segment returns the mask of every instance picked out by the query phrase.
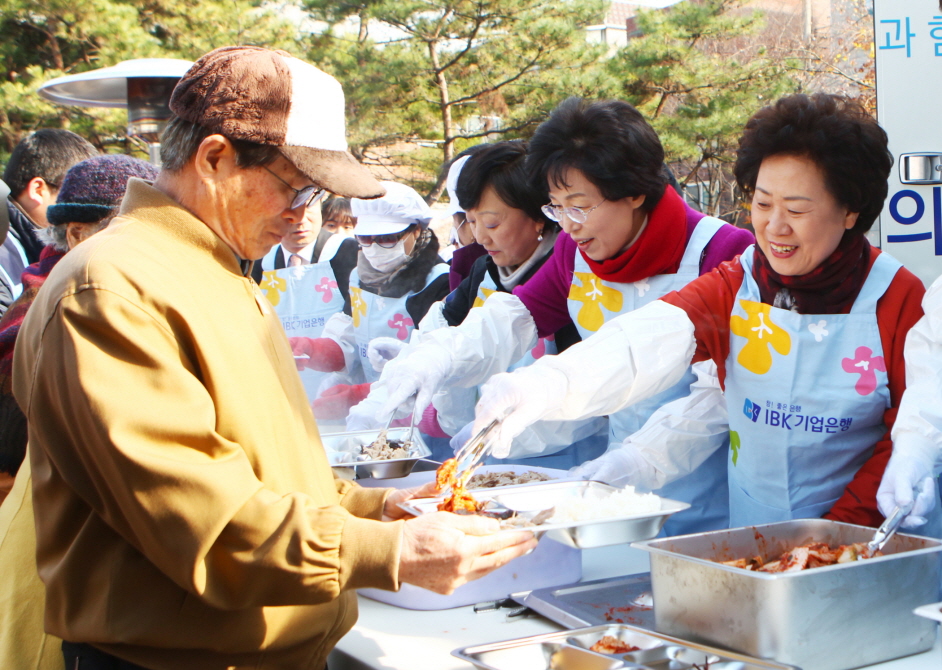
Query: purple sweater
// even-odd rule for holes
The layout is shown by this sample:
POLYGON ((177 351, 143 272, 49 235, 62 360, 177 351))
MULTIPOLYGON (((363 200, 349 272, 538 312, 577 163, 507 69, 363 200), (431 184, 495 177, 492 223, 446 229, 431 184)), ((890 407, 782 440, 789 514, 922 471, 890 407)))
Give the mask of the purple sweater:
MULTIPOLYGON (((567 301, 573 277, 577 245, 568 234, 561 232, 556 241, 553 254, 529 281, 515 288, 513 292, 524 304, 534 319, 540 337, 547 337, 571 322, 567 301)), ((717 232, 705 248, 700 267, 700 275, 711 271, 718 265, 737 256, 755 241, 753 234, 747 230, 725 225, 717 232)), ((686 203, 687 243, 697 224, 705 215, 691 208, 686 203)))

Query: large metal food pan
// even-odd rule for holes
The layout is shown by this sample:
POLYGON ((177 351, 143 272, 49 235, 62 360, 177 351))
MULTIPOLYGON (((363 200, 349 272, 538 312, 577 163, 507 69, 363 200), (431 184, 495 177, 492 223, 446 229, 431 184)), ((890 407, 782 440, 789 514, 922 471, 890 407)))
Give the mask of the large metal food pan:
MULTIPOLYGON (((545 523, 528 529, 569 546, 582 549, 628 543, 656 536, 670 515, 688 508, 689 504, 661 498, 661 509, 657 512, 642 514, 627 514, 606 519, 564 524, 545 523)), ((598 482, 578 480, 574 481, 551 481, 494 489, 477 489, 472 492, 476 500, 482 501, 495 498, 512 509, 547 509, 555 506, 562 497, 572 495, 601 495, 613 493, 620 489, 598 482)), ((402 504, 403 509, 417 516, 436 511, 441 498, 412 499, 402 504)))
POLYGON ((452 652, 455 657, 468 662, 483 670, 617 670, 621 668, 639 670, 786 670, 790 667, 776 662, 760 660, 630 626, 613 624, 540 635, 458 649, 452 652), (588 650, 604 636, 608 636, 635 647, 637 651, 610 655, 588 650))
POLYGON ((875 529, 820 519, 808 519, 647 541, 633 545, 651 553, 651 573, 657 629, 674 635, 730 648, 756 657, 771 658, 810 670, 847 670, 927 650, 935 642, 935 625, 911 614, 915 607, 938 597, 940 582, 940 541, 901 534, 891 538, 882 557, 798 572, 774 574, 747 571, 713 562, 758 555, 771 560, 792 547, 811 542, 826 542, 832 546, 870 540, 875 529))
MULTIPOLYGON (((359 461, 357 459, 362 447, 370 444, 379 436, 380 430, 325 434, 321 439, 332 467, 350 468, 355 467, 358 478, 370 477, 380 479, 388 479, 404 477, 411 473, 417 461, 431 455, 431 451, 424 442, 418 430, 414 431, 412 437, 412 447, 409 451, 409 457, 402 459, 359 461)), ((387 438, 391 440, 401 440, 409 438, 409 427, 400 427, 387 430, 387 438)))

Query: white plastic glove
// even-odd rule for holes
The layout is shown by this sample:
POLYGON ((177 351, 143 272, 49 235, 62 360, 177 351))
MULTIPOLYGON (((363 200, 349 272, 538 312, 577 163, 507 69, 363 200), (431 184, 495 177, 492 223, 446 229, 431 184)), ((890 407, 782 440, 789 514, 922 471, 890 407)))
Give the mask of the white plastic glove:
POLYGON ((618 317, 607 323, 593 336, 557 355, 543 357, 531 365, 508 374, 495 375, 482 389, 482 396, 476 407, 475 431, 480 430, 494 420, 503 420, 493 435, 492 452, 495 457, 504 458, 509 454, 513 438, 534 422, 540 420, 562 421, 577 420, 609 414, 661 392, 677 383, 685 373, 695 350, 694 325, 682 309, 660 301, 656 301, 640 309, 618 317))
POLYGON ((877 499, 880 510, 887 517, 897 506, 913 501, 915 489, 922 484, 922 492, 916 495, 914 508, 902 525, 910 529, 925 523, 925 516, 934 508, 937 499, 934 482, 938 461, 942 452, 942 277, 934 282, 925 295, 923 301, 924 315, 907 334, 904 352, 906 367, 906 387, 892 431, 893 451, 878 492, 877 499))
POLYGON ((935 451, 926 444, 926 449, 910 448, 900 451, 894 450, 886 469, 877 493, 878 506, 882 514, 888 518, 897 506, 901 507, 915 501, 912 510, 902 523, 903 528, 915 528, 926 523, 928 514, 936 507, 937 498, 934 471, 935 451))
POLYGON ((630 445, 624 446, 607 452, 598 458, 584 463, 570 470, 569 474, 576 478, 599 481, 622 488, 629 485, 634 486, 647 490, 656 490, 657 471, 630 445))
POLYGON ((404 342, 395 338, 387 337, 378 337, 373 339, 368 343, 367 352, 367 357, 373 369, 377 372, 382 372, 386 364, 397 356, 407 344, 404 342))
POLYGON ((473 435, 472 431, 474 426, 473 422, 469 422, 454 436, 450 439, 450 446, 453 451, 457 453, 457 452, 473 435))
POLYGON ((346 419, 346 427, 348 431, 355 431, 380 429, 385 425, 385 421, 380 418, 380 411, 386 398, 385 390, 380 382, 371 384, 369 396, 365 399, 351 408, 346 419))
POLYGON ((511 450, 513 439, 529 426, 551 414, 560 412, 566 399, 568 383, 566 377, 561 371, 545 366, 541 366, 537 363, 514 372, 495 375, 482 388, 481 398, 476 405, 476 419, 472 427, 474 435, 496 419, 501 421, 500 425, 490 436, 490 453, 497 458, 507 458, 511 450))
POLYGON ((418 396, 414 406, 419 407, 427 407, 431 402, 432 397, 444 384, 452 369, 453 356, 444 348, 434 343, 424 346, 410 346, 397 357, 384 367, 380 380, 386 388, 387 396, 379 411, 380 416, 386 418, 407 406, 410 411, 413 406, 412 396, 418 396))

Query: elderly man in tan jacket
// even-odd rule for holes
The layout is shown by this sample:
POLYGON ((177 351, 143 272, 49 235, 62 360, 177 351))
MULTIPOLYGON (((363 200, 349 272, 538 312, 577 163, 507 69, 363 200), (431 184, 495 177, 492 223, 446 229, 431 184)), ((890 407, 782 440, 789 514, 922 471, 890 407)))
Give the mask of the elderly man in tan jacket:
POLYGON ((120 213, 108 229, 71 251, 51 273, 22 325, 15 357, 14 392, 29 421, 39 574, 46 586, 45 629, 62 638, 66 668, 220 669, 229 668, 323 669, 328 652, 356 620, 356 587, 396 589, 403 581, 445 593, 504 564, 536 546, 530 533, 496 534, 496 521, 440 513, 403 521, 397 504, 411 493, 366 489, 333 478, 280 321, 248 274, 252 260, 261 258, 326 190, 349 197, 378 197, 383 190, 345 149, 342 90, 336 80, 286 53, 242 46, 216 50, 201 58, 176 86, 170 105, 175 114, 164 137, 164 168, 154 184, 131 180, 120 213))

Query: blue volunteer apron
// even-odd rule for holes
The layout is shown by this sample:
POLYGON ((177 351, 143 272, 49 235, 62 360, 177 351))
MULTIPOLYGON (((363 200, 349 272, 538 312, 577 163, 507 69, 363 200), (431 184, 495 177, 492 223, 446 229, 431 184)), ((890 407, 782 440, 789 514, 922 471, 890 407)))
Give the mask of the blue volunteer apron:
MULTIPOLYGON (((708 243, 725 223, 712 217, 705 217, 696 226, 686 248, 677 272, 673 274, 657 275, 629 284, 604 281, 594 274, 580 252, 576 249, 574 274, 568 302, 570 315, 584 340, 599 330, 606 321, 635 310, 685 286, 700 275, 700 258, 708 243)), ((726 450, 720 448, 693 472, 659 489, 656 493, 664 497, 690 503, 690 509, 672 516, 664 526, 664 534, 668 536, 728 528, 728 497, 726 483, 726 450)), ((696 376, 689 368, 683 379, 670 389, 609 416, 610 436, 609 449, 619 448, 625 438, 638 431, 658 408, 674 400, 689 395, 691 383, 696 382, 696 376)))
MULTIPOLYGON (((730 319, 730 347, 725 385, 732 444, 728 457, 731 526, 742 526, 824 516, 834 505, 886 432, 883 413, 892 404, 876 312, 877 306, 902 264, 884 252, 877 257, 849 314, 801 314, 763 304, 753 274, 753 245, 740 255, 745 278, 736 296, 730 319)), ((940 520, 937 511, 919 532, 937 534, 940 520)))
MULTIPOLYGON (((323 257, 316 263, 263 272, 260 288, 274 308, 288 337, 319 338, 328 319, 343 309, 344 299, 337 287, 336 277, 329 262, 340 245, 336 245, 328 259, 323 257)), ((329 374, 305 368, 300 374, 309 401, 313 401, 323 380, 329 374)), ((273 267, 273 254, 281 252, 281 246, 276 246, 262 262, 264 267, 273 267)))
MULTIPOLYGON (((367 356, 368 342, 377 337, 390 337, 407 342, 416 325, 406 309, 406 300, 416 293, 410 292, 400 298, 383 297, 360 288, 357 270, 353 269, 350 278, 351 315, 353 322, 355 339, 360 360, 366 380, 371 383, 376 382, 381 374, 374 370, 367 356)), ((441 263, 433 266, 426 279, 425 288, 437 278, 450 270, 448 265, 441 263)))

